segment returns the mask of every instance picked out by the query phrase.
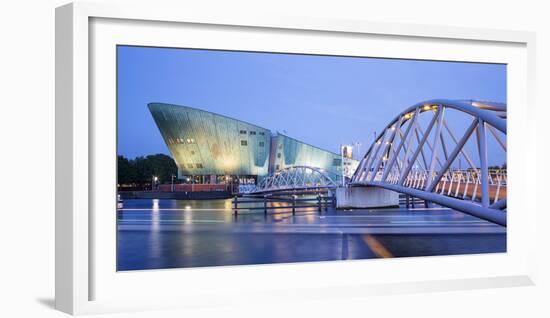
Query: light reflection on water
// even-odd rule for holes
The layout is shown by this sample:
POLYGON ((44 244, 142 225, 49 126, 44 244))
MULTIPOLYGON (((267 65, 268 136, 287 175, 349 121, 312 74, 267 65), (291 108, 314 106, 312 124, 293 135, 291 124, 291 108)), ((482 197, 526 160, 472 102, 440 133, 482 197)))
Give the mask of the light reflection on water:
MULTIPOLYGON (((262 209, 256 210, 247 210, 248 207, 263 207, 263 203, 247 203, 244 209, 240 210, 236 219, 233 213, 233 205, 231 199, 221 200, 178 200, 140 199, 136 200, 125 200, 124 205, 123 212, 119 213, 119 221, 144 221, 151 217, 151 221, 155 224, 155 228, 162 221, 163 223, 181 221, 185 224, 202 223, 221 223, 248 222, 260 222, 264 223, 266 220, 262 209)), ((269 202, 268 208, 274 206, 279 207, 288 206, 288 208, 279 208, 276 210, 270 210, 268 214, 268 218, 270 222, 289 221, 288 218, 292 211, 291 204, 284 202, 269 202)), ((318 216, 317 207, 312 207, 308 208, 296 208, 297 214, 302 218, 302 221, 315 222, 318 216)))
POLYGON ((125 200, 123 210, 118 212, 118 270, 273 263, 374 258, 392 256, 410 256, 500 252, 506 251, 506 234, 500 227, 464 214, 447 209, 421 210, 409 210, 401 208, 345 211, 331 211, 319 213, 315 207, 299 211, 293 216, 290 208, 264 215, 263 210, 241 211, 237 217, 233 214, 231 200, 125 200), (389 232, 381 235, 386 228, 404 230, 402 234, 389 232), (413 233, 419 227, 429 229, 428 233, 413 233))

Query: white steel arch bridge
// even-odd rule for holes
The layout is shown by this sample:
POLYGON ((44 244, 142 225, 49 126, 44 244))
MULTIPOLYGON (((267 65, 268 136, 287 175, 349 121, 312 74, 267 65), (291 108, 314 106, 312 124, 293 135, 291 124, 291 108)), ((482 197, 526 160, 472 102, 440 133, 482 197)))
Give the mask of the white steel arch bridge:
MULTIPOLYGON (((501 225, 506 227, 506 199, 507 187, 506 152, 507 104, 469 100, 456 100, 436 99, 422 102, 409 107, 396 116, 381 132, 365 154, 347 186, 356 187, 370 186, 383 188, 405 194, 457 210, 501 225), (490 166, 489 153, 500 152, 500 159, 504 160, 504 166, 490 166)), ((290 190, 336 188, 338 184, 327 173, 315 167, 295 166, 274 172, 262 180, 251 193, 264 193, 290 190)))
POLYGON ((290 166, 272 173, 264 178, 260 182, 250 193, 258 194, 284 191, 307 190, 315 190, 335 188, 337 185, 335 176, 331 176, 325 171, 319 168, 307 166, 290 166))
POLYGON ((416 197, 448 207, 506 226, 506 195, 507 173, 505 166, 506 154, 506 104, 468 100, 453 100, 437 99, 423 102, 409 107, 395 117, 378 136, 361 161, 350 182, 350 186, 371 186, 384 188, 416 197), (490 167, 489 162, 489 155, 499 151, 504 162, 504 167, 490 167), (461 162, 465 163, 466 168, 462 168, 461 162), (450 117, 454 122, 452 126, 450 117))

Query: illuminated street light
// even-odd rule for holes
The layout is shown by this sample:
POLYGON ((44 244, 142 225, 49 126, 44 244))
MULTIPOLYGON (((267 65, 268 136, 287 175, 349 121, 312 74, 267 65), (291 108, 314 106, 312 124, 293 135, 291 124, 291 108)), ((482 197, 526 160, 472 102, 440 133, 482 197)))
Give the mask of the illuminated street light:
POLYGON ((152 182, 151 191, 153 191, 156 183, 158 181, 158 177, 156 176, 152 176, 152 182))

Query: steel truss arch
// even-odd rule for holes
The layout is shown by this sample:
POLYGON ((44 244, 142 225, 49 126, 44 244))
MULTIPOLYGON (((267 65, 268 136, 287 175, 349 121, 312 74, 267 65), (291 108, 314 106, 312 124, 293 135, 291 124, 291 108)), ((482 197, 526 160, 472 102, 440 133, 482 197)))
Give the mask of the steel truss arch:
POLYGON ((319 168, 307 166, 291 166, 280 170, 278 170, 270 174, 260 181, 260 183, 248 193, 254 194, 259 193, 295 190, 336 188, 337 184, 326 172, 319 168))
POLYGON ((351 186, 376 186, 411 195, 479 217, 501 225, 506 226, 506 187, 507 177, 506 168, 490 169, 488 162, 488 138, 492 137, 506 154, 506 144, 505 140, 507 128, 506 119, 506 104, 471 100, 457 100, 435 99, 419 103, 407 108, 393 119, 383 130, 369 148, 361 161, 350 182, 351 186), (451 109, 469 115, 471 122, 466 122, 466 130, 457 136, 446 120, 446 111, 451 109), (478 161, 473 160, 466 146, 475 142, 478 161), (456 161, 462 159, 469 165, 469 169, 456 168, 456 161), (429 123, 425 130, 421 127, 420 116, 427 116, 429 123), (428 114, 434 114, 430 119, 428 114))

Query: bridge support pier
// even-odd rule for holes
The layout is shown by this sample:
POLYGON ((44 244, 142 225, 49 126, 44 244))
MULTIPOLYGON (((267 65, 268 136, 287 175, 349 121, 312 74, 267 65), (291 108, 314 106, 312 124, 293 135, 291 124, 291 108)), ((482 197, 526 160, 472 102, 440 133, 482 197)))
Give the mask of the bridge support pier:
POLYGON ((336 190, 336 209, 355 208, 370 208, 393 207, 399 206, 399 194, 393 191, 376 187, 338 187, 336 190))

